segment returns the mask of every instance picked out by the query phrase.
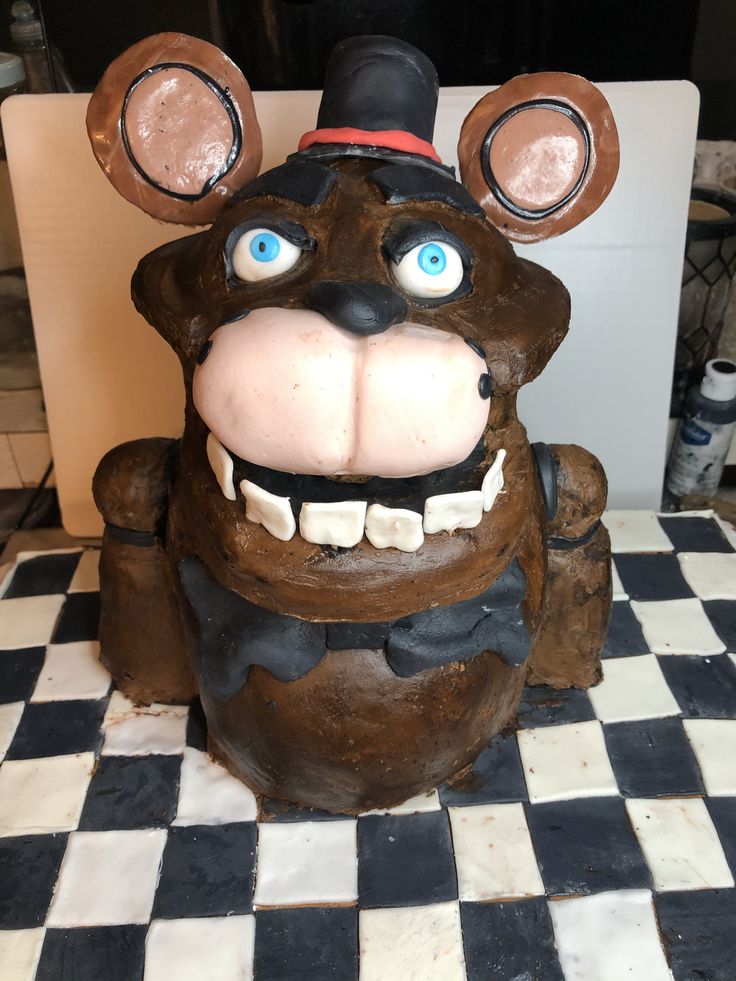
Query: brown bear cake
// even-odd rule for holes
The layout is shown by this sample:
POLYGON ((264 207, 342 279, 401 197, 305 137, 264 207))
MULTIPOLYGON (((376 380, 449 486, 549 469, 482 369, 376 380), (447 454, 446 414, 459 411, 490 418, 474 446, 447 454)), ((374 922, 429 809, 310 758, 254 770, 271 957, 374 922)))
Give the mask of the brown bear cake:
POLYGON ((439 84, 432 64, 410 44, 386 37, 359 37, 340 43, 331 56, 317 124, 283 164, 258 176, 262 147, 250 90, 236 66, 216 48, 192 37, 165 33, 135 45, 110 66, 89 104, 88 127, 96 158, 119 193, 163 221, 212 227, 157 249, 141 261, 131 284, 135 306, 179 355, 187 393, 183 439, 143 439, 110 450, 97 469, 93 493, 106 522, 102 559, 101 650, 119 688, 136 702, 185 701, 199 694, 207 718, 210 752, 258 793, 341 812, 388 807, 463 772, 492 737, 513 718, 524 681, 563 687, 595 684, 610 605, 609 541, 599 520, 607 494, 598 460, 579 447, 530 445, 516 413, 516 391, 539 374, 567 333, 569 294, 549 271, 517 257, 507 239, 534 241, 565 231, 588 216, 606 198, 617 173, 619 148, 613 119, 603 96, 582 78, 554 73, 517 78, 480 100, 463 125, 459 147, 461 184, 431 146, 439 84))

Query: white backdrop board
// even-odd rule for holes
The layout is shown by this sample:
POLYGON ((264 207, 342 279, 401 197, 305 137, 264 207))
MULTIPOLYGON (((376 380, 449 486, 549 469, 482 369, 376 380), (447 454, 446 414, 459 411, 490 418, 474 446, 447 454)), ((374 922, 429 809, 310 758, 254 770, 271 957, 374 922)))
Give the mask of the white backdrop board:
MULTIPOLYGON (((519 248, 520 253, 549 267, 571 289, 573 312, 570 334, 541 377, 520 394, 520 414, 534 440, 581 443, 599 455, 609 475, 611 507, 657 507, 661 488, 681 271, 698 107, 698 92, 688 81, 601 84, 616 117, 621 141, 621 172, 615 188, 600 210, 581 226, 549 242, 519 248)), ((177 359, 131 306, 128 282, 139 258, 160 244, 191 231, 157 223, 120 198, 97 167, 87 141, 84 120, 88 97, 83 95, 17 96, 3 103, 2 119, 21 234, 64 525, 72 535, 99 535, 102 525, 91 498, 91 477, 101 454, 120 441, 148 435, 179 435, 182 424, 182 390, 177 359)), ((319 92, 255 93, 256 106, 264 137, 264 170, 281 162, 316 120, 319 92)), ((457 165, 455 148, 462 120, 486 88, 441 89, 435 144, 445 163, 457 165)))

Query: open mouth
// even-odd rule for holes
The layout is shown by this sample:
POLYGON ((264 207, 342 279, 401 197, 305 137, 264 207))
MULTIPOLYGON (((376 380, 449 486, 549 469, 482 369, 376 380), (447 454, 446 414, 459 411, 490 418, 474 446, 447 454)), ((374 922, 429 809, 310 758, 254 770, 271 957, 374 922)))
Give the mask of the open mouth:
POLYGON ((316 475, 286 473, 249 463, 231 452, 210 432, 206 446, 208 460, 224 497, 244 505, 245 517, 282 541, 290 541, 297 533, 311 544, 347 548, 355 547, 364 537, 377 549, 392 547, 405 552, 415 552, 423 545, 425 536, 476 527, 493 506, 504 485, 503 470, 506 451, 500 448, 485 474, 481 465, 486 450, 481 441, 463 464, 424 475, 402 479, 371 477, 353 481, 342 481, 316 475))

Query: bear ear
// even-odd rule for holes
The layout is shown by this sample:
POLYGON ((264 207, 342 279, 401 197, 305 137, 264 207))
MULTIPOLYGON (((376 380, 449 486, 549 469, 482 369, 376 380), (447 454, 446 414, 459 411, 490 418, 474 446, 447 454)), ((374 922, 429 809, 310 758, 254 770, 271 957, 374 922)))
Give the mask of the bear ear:
POLYGON ((249 87, 241 72, 222 51, 205 41, 175 32, 151 36, 132 46, 109 66, 92 96, 87 113, 87 127, 94 154, 107 177, 122 196, 152 216, 163 221, 191 225, 210 223, 215 219, 231 196, 259 173, 262 151, 261 136, 249 87))
POLYGON ((551 72, 519 76, 481 99, 463 122, 458 148, 462 182, 481 205, 492 223, 509 239, 519 242, 536 242, 570 230, 594 212, 608 196, 618 172, 619 156, 618 134, 610 107, 601 92, 585 79, 570 74, 551 72))

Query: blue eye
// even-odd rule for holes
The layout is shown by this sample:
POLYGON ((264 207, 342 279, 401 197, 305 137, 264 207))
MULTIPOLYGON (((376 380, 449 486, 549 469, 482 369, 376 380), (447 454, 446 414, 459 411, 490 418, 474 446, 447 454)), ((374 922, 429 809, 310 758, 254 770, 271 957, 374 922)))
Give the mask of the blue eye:
POLYGON ((232 271, 240 281, 253 283, 273 278, 287 272, 297 264, 303 253, 302 248, 272 229, 260 227, 247 230, 242 234, 233 247, 232 256, 232 271))
POLYGON ((402 288, 411 295, 427 299, 439 299, 450 296, 462 284, 464 273, 463 259, 457 249, 447 242, 434 240, 424 242, 415 246, 396 261, 392 261, 392 268, 394 276, 402 288))
POLYGON ((446 255, 444 249, 436 243, 429 243, 421 248, 418 254, 417 259, 418 264, 422 271, 427 274, 432 276, 441 274, 446 267, 447 263, 446 255))
POLYGON ((261 232, 254 237, 250 243, 250 252, 253 258, 259 262, 272 262, 277 258, 280 252, 281 248, 279 240, 275 235, 269 232, 261 232))

